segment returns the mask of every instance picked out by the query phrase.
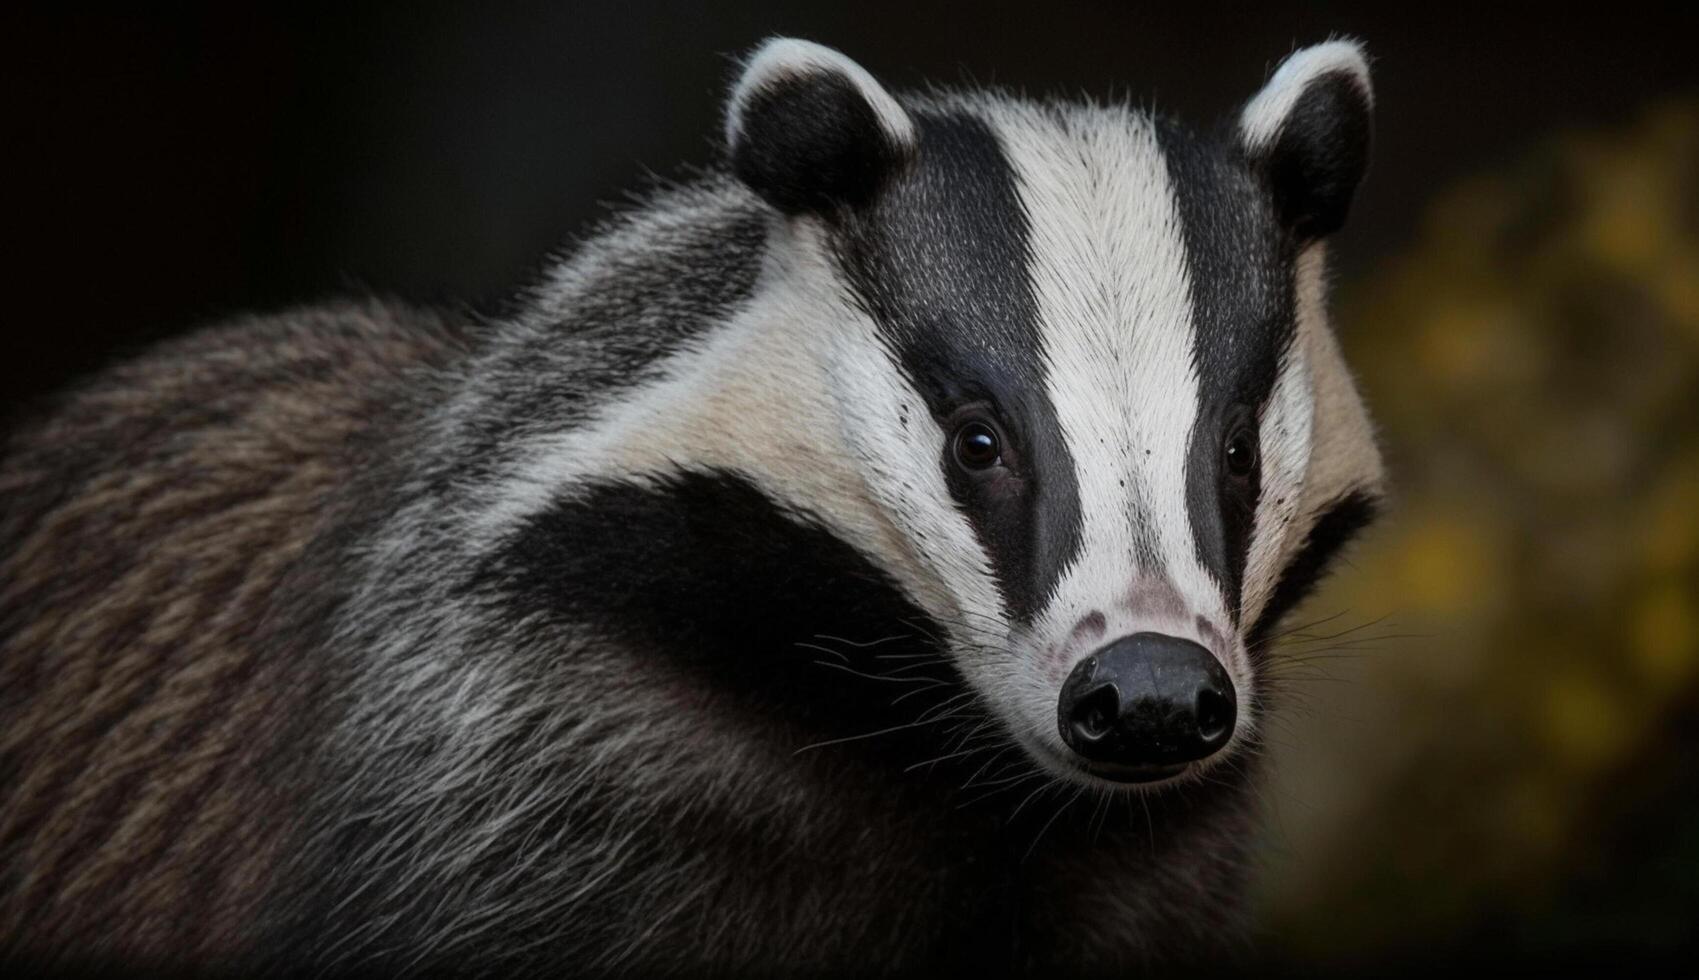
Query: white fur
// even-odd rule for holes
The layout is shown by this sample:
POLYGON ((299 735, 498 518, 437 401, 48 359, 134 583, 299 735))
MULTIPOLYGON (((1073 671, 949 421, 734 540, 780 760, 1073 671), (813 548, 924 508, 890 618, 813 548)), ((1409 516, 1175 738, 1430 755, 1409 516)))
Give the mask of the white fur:
POLYGON ((895 99, 860 65, 834 49, 815 43, 792 38, 774 38, 764 43, 749 58, 729 100, 725 130, 727 146, 736 146, 741 133, 743 111, 750 97, 762 88, 779 82, 813 73, 841 75, 853 83, 873 109, 882 127, 897 146, 912 148, 917 140, 913 123, 895 99))
POLYGON ((1239 127, 1242 141, 1251 154, 1259 153, 1272 144, 1300 96, 1315 78, 1332 73, 1344 73, 1354 80, 1372 108, 1373 94, 1365 52, 1356 41, 1336 40, 1298 50, 1287 58, 1258 93, 1242 110, 1239 127))
MULTIPOLYGON (((1035 291, 1049 354, 1048 390, 1075 464, 1082 519, 1081 551, 1058 584, 1056 594, 1006 664, 1008 695, 1024 716, 1017 729, 1063 760, 1070 756, 1054 728, 1055 703, 1061 681, 1092 646, 1069 643, 1074 626, 1093 610, 1105 615, 1107 639, 1149 630, 1195 640, 1211 649, 1246 695, 1250 690, 1248 669, 1219 587, 1197 558, 1186 497, 1185 465, 1198 408, 1189 277, 1177 203, 1151 121, 1126 107, 1093 107, 1060 112, 987 106, 1015 168, 1030 221, 1035 291), (1140 561, 1141 550, 1154 553, 1154 564, 1140 561), (1200 616, 1214 629, 1199 629, 1200 616)), ((1242 694, 1239 712, 1247 728, 1252 706, 1242 694)))
MULTIPOLYGON (((1325 243, 1310 245, 1298 260, 1295 275, 1297 333, 1294 343, 1308 361, 1313 387, 1312 429, 1310 461, 1293 521, 1281 545, 1276 567, 1284 566, 1304 543, 1315 521, 1327 504, 1355 490, 1379 497, 1386 481, 1385 469, 1368 414, 1330 324, 1326 309, 1325 243)), ((1249 616, 1261 615, 1261 604, 1246 610, 1249 616)))
POLYGON ((1298 518, 1311 460, 1314 391, 1307 349, 1301 341, 1293 343, 1284 354, 1259 425, 1260 497, 1254 519, 1243 579, 1240 617, 1243 624, 1255 623, 1272 595, 1290 548, 1292 523, 1298 518))

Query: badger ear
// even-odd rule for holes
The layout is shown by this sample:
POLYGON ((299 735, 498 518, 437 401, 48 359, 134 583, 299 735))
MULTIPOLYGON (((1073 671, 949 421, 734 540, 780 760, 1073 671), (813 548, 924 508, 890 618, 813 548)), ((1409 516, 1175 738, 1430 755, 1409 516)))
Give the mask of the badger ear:
POLYGON ((833 49, 798 39, 778 38, 765 42, 749 56, 729 98, 726 113, 726 140, 733 172, 754 191, 786 214, 826 211, 841 205, 855 206, 868 201, 890 173, 912 154, 916 139, 914 124, 896 101, 865 69, 833 49))
POLYGON ((1242 110, 1238 132, 1248 158, 1263 172, 1284 223, 1304 242, 1322 238, 1340 229, 1346 218, 1355 189, 1366 171, 1372 133, 1373 94, 1365 54, 1354 41, 1333 41, 1299 50, 1286 59, 1261 90, 1242 110))

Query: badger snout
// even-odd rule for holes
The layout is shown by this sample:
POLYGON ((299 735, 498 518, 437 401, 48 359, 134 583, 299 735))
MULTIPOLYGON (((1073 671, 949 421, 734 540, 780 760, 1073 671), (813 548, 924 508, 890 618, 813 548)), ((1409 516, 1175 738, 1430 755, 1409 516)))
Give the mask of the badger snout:
POLYGON ((1226 670, 1210 652, 1198 643, 1158 633, 1144 632, 1124 637, 1097 650, 1078 664, 1063 685, 1058 702, 1058 722, 1062 740, 1082 758, 1094 764, 1093 773, 1131 783, 1172 776, 1182 765, 1209 757, 1230 741, 1236 720, 1236 693, 1226 670))

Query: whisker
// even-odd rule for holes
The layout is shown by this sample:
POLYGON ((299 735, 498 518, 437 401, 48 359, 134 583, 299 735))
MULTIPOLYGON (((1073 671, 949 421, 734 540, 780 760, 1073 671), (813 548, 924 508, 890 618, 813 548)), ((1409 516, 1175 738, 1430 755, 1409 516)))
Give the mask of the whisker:
POLYGON ((923 626, 911 619, 904 618, 898 621, 921 634, 928 639, 939 645, 945 645, 945 641, 923 626))
POLYGON ((857 735, 848 736, 811 743, 796 750, 792 755, 798 755, 804 752, 829 746, 847 743, 923 726, 929 722, 923 720, 904 723, 857 735))
POLYGON ((871 641, 859 642, 840 637, 823 634, 815 634, 813 638, 835 642, 860 649, 864 649, 882 645, 888 643, 913 638, 908 634, 898 634, 871 641))
POLYGON ((797 641, 795 645, 800 648, 807 649, 826 654, 837 658, 845 663, 849 662, 848 656, 843 652, 815 644, 802 641, 797 641))
POLYGON ((1083 795, 1085 788, 1082 786, 1066 801, 1057 807, 1056 811, 1040 829, 1029 846, 1022 858, 1023 863, 1030 857, 1045 833, 1056 820, 1083 795))
POLYGON ((1302 642, 1306 642, 1314 640, 1323 640, 1336 639, 1380 625, 1390 619, 1390 614, 1386 614, 1358 625, 1332 633, 1324 634, 1312 634, 1293 632, 1284 635, 1289 638, 1295 636, 1302 642))
POLYGON ((848 673, 869 680, 881 682, 909 684, 936 680, 935 678, 917 677, 895 677, 887 675, 873 674, 857 670, 842 664, 827 661, 815 660, 814 664, 848 673))
POLYGON ((951 682, 943 680, 934 680, 933 683, 904 692, 890 702, 893 707, 913 696, 942 687, 948 688, 953 686, 951 682))
POLYGON ((1346 609, 1322 618, 1301 624, 1296 624, 1264 638, 1264 643, 1273 643, 1296 633, 1329 623, 1347 614, 1350 610, 1346 609))
POLYGON ((889 671, 889 675, 894 676, 930 667, 943 665, 947 666, 948 662, 941 659, 899 666, 889 671))
POLYGON ((1044 779, 1048 786, 1048 778, 1042 773, 1035 770, 1024 772, 1015 777, 994 782, 979 784, 983 787, 991 787, 989 790, 958 805, 957 809, 963 809, 989 799, 1002 793, 1011 791, 1033 779, 1044 779))
POLYGON ((1050 787, 1050 783, 1046 782, 1038 787, 1021 802, 1009 816, 1011 821, 1036 797, 1050 787))
POLYGON ((923 721, 927 720, 927 716, 935 712, 942 712, 948 710, 948 706, 952 706, 964 701, 975 697, 975 693, 971 690, 965 690, 940 703, 921 715, 919 720, 923 721))
POLYGON ((969 776, 960 789, 964 791, 975 785, 975 781, 992 765, 1015 746, 1005 744, 1001 749, 989 756, 979 769, 969 776))
POLYGON ((1105 793, 1097 793, 1097 801, 1093 806, 1093 815, 1088 823, 1094 847, 1100 839, 1111 807, 1111 794, 1105 793))

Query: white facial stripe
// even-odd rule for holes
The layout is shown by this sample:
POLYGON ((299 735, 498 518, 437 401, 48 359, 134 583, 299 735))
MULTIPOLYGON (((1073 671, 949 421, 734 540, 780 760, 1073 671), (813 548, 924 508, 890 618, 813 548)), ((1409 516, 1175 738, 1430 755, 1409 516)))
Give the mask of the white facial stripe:
POLYGON ((467 519, 487 547, 575 485, 601 478, 641 482, 689 468, 733 471, 776 500, 802 502, 824 520, 833 533, 875 559, 920 607, 942 622, 959 622, 965 609, 990 622, 1000 615, 997 593, 985 556, 965 517, 952 506, 939 464, 943 440, 915 392, 878 342, 875 326, 844 302, 810 223, 791 224, 792 241, 770 250, 757 300, 700 344, 669 357, 661 377, 611 401, 581 427, 531 436, 514 454, 520 461, 467 519), (907 485, 902 497, 888 488, 907 485))
POLYGON ((838 398, 836 406, 845 444, 856 450, 856 459, 876 506, 905 530, 915 550, 909 559, 927 569, 924 581, 936 591, 931 604, 922 606, 955 632, 967 631, 976 641, 1000 641, 1007 620, 992 563, 965 513, 955 506, 941 466, 945 439, 920 395, 897 368, 871 320, 862 315, 829 338, 828 360, 836 384, 827 389, 838 398))
POLYGON ((1049 392, 1075 461, 1083 521, 1081 553, 1062 578, 1056 598, 1033 628, 1039 640, 1065 635, 1092 610, 1106 615, 1108 636, 1152 626, 1149 611, 1133 612, 1135 585, 1165 578, 1184 600, 1185 614, 1162 626, 1201 641, 1192 619, 1199 612, 1224 624, 1219 588, 1197 560, 1187 508, 1184 462, 1197 409, 1199 385, 1192 359, 1192 309, 1180 219, 1163 154, 1149 120, 1123 107, 1098 107, 1063 116, 1031 109, 999 112, 995 120, 1019 179, 1031 224, 1032 275, 1049 355, 1049 392), (1140 551, 1154 552, 1158 567, 1141 568, 1140 551))
POLYGON ((1285 352, 1259 424, 1260 491, 1243 582, 1240 617, 1242 626, 1255 623, 1269 600, 1288 555, 1287 541, 1300 505, 1310 458, 1312 419, 1312 385, 1303 343, 1295 341, 1285 352))

